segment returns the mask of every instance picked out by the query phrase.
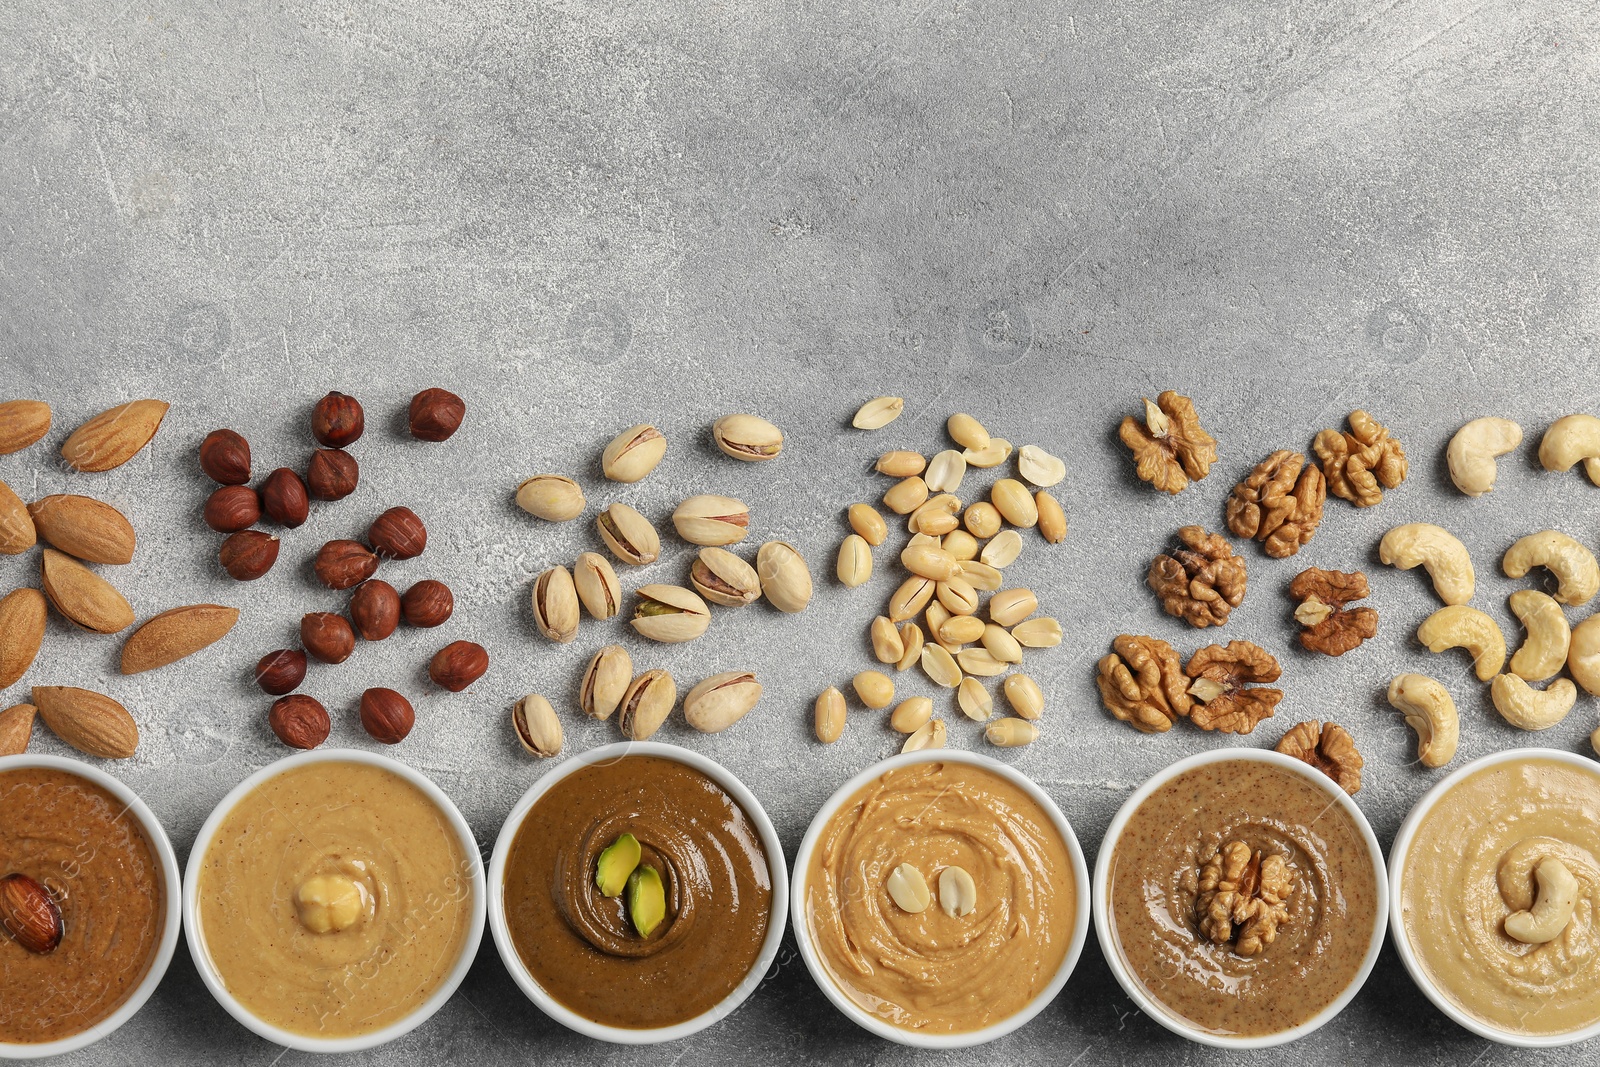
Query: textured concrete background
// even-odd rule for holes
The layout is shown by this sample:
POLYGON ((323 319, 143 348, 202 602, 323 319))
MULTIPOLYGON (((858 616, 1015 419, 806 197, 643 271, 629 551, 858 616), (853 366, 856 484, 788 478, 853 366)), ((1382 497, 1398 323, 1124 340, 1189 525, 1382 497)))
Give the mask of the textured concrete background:
MULTIPOLYGON (((1115 809, 1140 780, 1180 756, 1218 746, 1270 745, 1295 720, 1330 716, 1352 728, 1369 762, 1360 802, 1386 844, 1430 780, 1381 691, 1396 671, 1429 670, 1450 684, 1464 713, 1462 759, 1530 740, 1500 722, 1460 658, 1432 659, 1409 635, 1435 603, 1423 577, 1377 567, 1375 542, 1391 524, 1428 518, 1459 532, 1476 555, 1480 604, 1513 633, 1497 557, 1516 535, 1556 524, 1593 543, 1596 488, 1539 470, 1533 453, 1544 424, 1569 410, 1600 410, 1594 351, 1598 13, 1590 3, 1349 0, 1280 3, 653 5, 290 1, 247 14, 231 5, 22 3, 0 7, 0 393, 51 400, 58 428, 36 449, 0 460, 0 475, 27 498, 69 488, 103 496, 128 511, 143 537, 137 561, 114 574, 142 616, 199 599, 241 605, 246 617, 225 643, 190 661, 132 680, 114 673, 119 641, 52 629, 30 681, 102 686, 132 708, 146 735, 138 758, 112 768, 152 803, 184 856, 211 806, 246 773, 281 756, 247 671, 261 653, 291 641, 300 612, 343 605, 309 576, 310 552, 397 502, 415 506, 433 532, 426 556, 384 569, 396 584, 437 575, 457 590, 458 614, 443 631, 402 633, 307 681, 336 713, 335 744, 369 747, 350 710, 364 686, 394 684, 417 699, 418 729, 394 754, 429 773, 461 806, 487 848, 516 798, 541 772, 512 741, 505 710, 531 689, 569 709, 581 663, 622 628, 586 621, 574 646, 543 643, 525 609, 532 574, 596 544, 590 521, 542 527, 509 503, 520 478, 545 469, 584 477, 594 505, 624 498, 660 520, 690 491, 727 491, 752 503, 757 536, 799 544, 820 576, 817 602, 796 619, 759 606, 723 614, 692 647, 632 649, 685 682, 733 667, 756 669, 769 688, 759 712, 723 736, 698 737, 676 720, 662 735, 726 762, 760 795, 792 851, 817 805, 850 773, 896 750, 895 736, 863 710, 832 749, 810 740, 811 699, 868 664, 864 626, 893 586, 891 567, 853 593, 830 580, 843 506, 883 491, 866 466, 879 449, 940 447, 942 417, 963 408, 1015 443, 1036 442, 1067 458, 1068 543, 1031 549, 1013 569, 1068 626, 1066 645, 1029 661, 1051 700, 1043 740, 1008 757, 1060 800, 1091 854, 1115 809), (1388 422, 1412 454, 1412 479, 1369 512, 1332 500, 1318 538, 1295 561, 1271 561, 1249 546, 1250 595, 1220 638, 1252 638, 1281 654, 1287 700, 1254 736, 1138 735, 1100 710, 1092 667, 1117 632, 1155 632, 1188 653, 1211 639, 1161 615, 1141 581, 1149 557, 1179 524, 1218 524, 1228 488, 1272 448, 1297 447, 1359 405, 1388 422), (361 490, 288 535, 278 569, 252 587, 218 571, 194 449, 208 429, 228 424, 252 439, 260 472, 307 459, 309 405, 331 387, 358 393, 369 411, 361 490), (1167 386, 1193 395, 1223 454, 1211 478, 1172 500, 1137 484, 1113 434, 1118 419, 1167 386), (1381 635, 1338 662, 1298 652, 1283 586, 1310 564, 1369 570, 1381 635), (115 473, 74 477, 55 458, 66 431, 104 406, 148 394, 175 405, 152 448, 115 473), (1517 418, 1529 433, 1490 497, 1469 502, 1448 485, 1442 447, 1460 422, 1485 413, 1517 418), (650 419, 673 441, 664 467, 633 490, 599 483, 597 455, 613 432, 650 419), (783 458, 759 469, 723 459, 706 440, 712 418, 742 408, 770 416, 790 433, 783 458), (468 398, 468 427, 444 447, 405 438, 399 413, 414 390, 438 383, 468 398), (491 648, 492 672, 467 694, 432 692, 421 667, 444 641, 472 636, 491 648), (907 396, 909 415, 872 437, 845 428, 856 403, 880 392, 907 396)), ((583 1041, 547 1021, 518 994, 488 942, 463 991, 427 1026, 362 1063, 930 1062, 1217 1061, 1144 1019, 1114 984, 1093 940, 1061 1000, 1020 1033, 979 1052, 945 1057, 883 1045, 842 1022, 788 948, 775 974, 736 1017, 678 1048, 628 1052, 583 1041)), ((1368 986, 1340 1018, 1302 1044, 1245 1063, 1534 1061, 1460 1031, 1426 1003, 1388 950, 1368 986)), ((77 1064, 309 1062, 251 1037, 212 1004, 184 951, 147 1010, 77 1064)), ((1597 711, 1588 697, 1540 743, 1582 751, 1597 711)), ((691 552, 671 537, 651 580, 681 577, 691 552)), ((569 752, 615 736, 567 714, 569 752)), ((0 563, 4 586, 35 580, 33 555, 0 563)), ((958 716, 951 744, 983 744, 958 716)))

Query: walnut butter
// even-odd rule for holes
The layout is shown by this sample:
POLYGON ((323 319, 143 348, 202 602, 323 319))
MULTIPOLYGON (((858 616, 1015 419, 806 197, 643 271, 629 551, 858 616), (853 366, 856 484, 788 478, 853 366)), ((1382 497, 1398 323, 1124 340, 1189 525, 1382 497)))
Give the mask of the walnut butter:
POLYGON ((1403 861, 1400 890, 1403 931, 1417 959, 1440 992, 1466 1013, 1499 1030, 1525 1035, 1561 1035, 1600 1021, 1600 773, 1552 760, 1533 758, 1498 763, 1475 772, 1451 787, 1424 815, 1403 861))
POLYGON ((212 838, 199 877, 199 913, 207 954, 225 986, 244 1007, 265 1022, 294 1033, 336 1039, 374 1032, 404 1019, 437 992, 456 965, 468 939, 472 904, 472 863, 450 819, 427 795, 401 776, 380 767, 351 761, 308 764, 269 778, 227 812, 212 838))

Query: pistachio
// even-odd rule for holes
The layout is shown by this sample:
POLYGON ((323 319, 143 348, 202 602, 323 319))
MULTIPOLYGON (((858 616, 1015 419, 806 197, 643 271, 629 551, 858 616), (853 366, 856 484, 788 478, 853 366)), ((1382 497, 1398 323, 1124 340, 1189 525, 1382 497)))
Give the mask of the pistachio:
POLYGON ((926 460, 920 453, 908 451, 891 451, 880 456, 875 465, 876 472, 896 478, 904 478, 922 474, 926 466, 926 460))
POLYGON ((750 516, 746 504, 734 498, 709 494, 703 494, 688 498, 673 512, 672 521, 680 537, 691 543, 706 546, 721 546, 738 542, 746 536, 749 530, 750 516))
POLYGON ((652 866, 645 865, 636 869, 629 877, 627 883, 627 908, 632 924, 641 937, 647 939, 666 917, 666 899, 664 886, 659 872, 652 866))
POLYGON ((856 428, 864 430, 876 430, 886 426, 897 418, 905 408, 903 398, 886 396, 876 398, 867 402, 860 407, 853 418, 852 425, 856 428))
POLYGON ((1007 677, 1002 687, 1004 693, 1008 701, 1019 717, 1031 721, 1038 720, 1042 715, 1044 700, 1040 687, 1032 678, 1025 674, 1018 673, 1007 677))
POLYGON ((633 679, 624 694, 619 711, 619 726, 623 734, 631 740, 642 741, 653 735, 667 719, 676 701, 676 686, 670 674, 663 670, 649 670, 633 679))
POLYGON ((997 624, 991 622, 985 625, 981 640, 985 649, 998 660, 1004 663, 1014 664, 1021 663, 1023 659, 1022 645, 1012 633, 997 624))
POLYGON ((563 740, 561 724, 553 708, 545 698, 537 694, 530 694, 513 706, 512 719, 514 731, 523 747, 529 753, 542 758, 554 757, 561 751, 563 740))
POLYGON ((559 643, 568 643, 575 639, 580 619, 578 598, 572 577, 565 567, 555 566, 541 573, 533 584, 532 605, 537 627, 546 638, 559 643))
POLYGON ((605 478, 624 483, 635 483, 647 476, 659 463, 664 456, 667 445, 666 439, 656 427, 647 423, 631 427, 616 436, 605 448, 602 457, 602 468, 605 478))
POLYGON ((897 623, 907 621, 919 614, 935 594, 935 583, 930 579, 918 576, 913 576, 900 585, 889 601, 889 614, 891 619, 897 623))
POLYGON ((947 739, 947 730, 943 720, 933 719, 907 737, 901 749, 902 753, 906 753, 929 749, 940 749, 945 747, 947 739))
POLYGON ((948 650, 951 645, 959 646, 969 644, 980 639, 983 635, 986 623, 974 616, 951 616, 938 627, 938 642, 948 650))
POLYGON ((1003 573, 996 567, 982 561, 970 561, 963 564, 960 577, 978 591, 994 591, 999 589, 1003 583, 1003 573))
POLYGON ((870 579, 872 571, 872 557, 870 547, 865 539, 858 534, 850 534, 841 543, 836 564, 836 573, 840 582, 849 588, 857 588, 870 579))
POLYGON ((915 622, 907 621, 902 624, 899 631, 904 650, 895 665, 897 671, 903 671, 920 661, 921 652, 925 642, 923 631, 915 622))
POLYGON ((947 419, 946 428, 951 439, 965 448, 981 451, 989 447, 991 440, 990 434, 973 416, 963 413, 955 413, 947 419))
POLYGON ((947 916, 954 918, 969 915, 975 910, 977 893, 976 883, 971 874, 961 867, 953 865, 945 868, 939 875, 938 888, 940 906, 947 916))
POLYGON ((556 474, 539 474, 524 480, 516 490, 516 503, 525 511, 545 521, 559 522, 571 520, 582 513, 586 502, 582 489, 572 478, 556 474))
POLYGON ((1062 543, 1067 533, 1067 522, 1060 504, 1052 495, 1044 490, 1040 490, 1034 494, 1035 507, 1038 514, 1037 529, 1044 540, 1051 544, 1062 543))
POLYGON ((1028 588, 1018 587, 997 592, 989 600, 989 613, 991 621, 999 625, 1009 627, 1021 622, 1038 609, 1036 596, 1028 588))
POLYGON ((717 447, 728 456, 745 462, 758 462, 772 459, 781 452, 784 439, 782 432, 773 424, 756 416, 745 414, 735 414, 722 417, 713 424, 712 435, 717 447))
POLYGON ((814 708, 814 730, 819 741, 825 744, 830 744, 838 740, 844 728, 846 719, 846 710, 843 695, 836 687, 830 687, 817 697, 814 708))
POLYGON ((764 690, 752 671, 731 671, 717 674, 707 678, 692 688, 684 698, 684 717, 691 727, 703 733, 720 732, 737 722, 756 706, 764 690))
POLYGON ((958 576, 961 572, 961 564, 941 548, 934 545, 911 545, 901 552, 901 563, 914 574, 940 581, 944 581, 958 576))
POLYGON ((631 624, 637 633, 646 638, 663 643, 677 643, 692 640, 702 635, 708 627, 710 618, 709 609, 703 600, 693 592, 682 587, 660 584, 647 584, 636 591, 637 600, 631 624))
POLYGON ((997 532, 984 547, 980 557, 981 561, 995 568, 1003 569, 1011 565, 1019 556, 1023 545, 1021 536, 1016 530, 1007 529, 997 532))
POLYGON ((991 486, 990 499, 1005 520, 1015 526, 1029 528, 1035 526, 1038 520, 1037 506, 1024 485, 1015 479, 1004 478, 998 480, 991 486))
POLYGON ((1031 743, 1038 738, 1038 728, 1033 722, 1013 717, 1006 717, 989 723, 985 729, 985 736, 988 742, 998 747, 1022 747, 1031 743))
POLYGON ((993 699, 980 681, 970 677, 962 680, 957 691, 957 703, 963 713, 970 719, 977 722, 986 722, 993 715, 993 699))
POLYGON ((757 566, 763 592, 769 602, 780 611, 794 613, 803 610, 810 602, 813 592, 813 581, 804 559, 794 546, 782 541, 771 541, 762 545, 758 553, 757 566))
POLYGON ((961 650, 956 657, 958 665, 964 673, 979 677, 995 677, 1005 673, 1010 665, 998 659, 984 647, 974 647, 961 650))
POLYGON ((595 552, 586 552, 579 555, 573 568, 573 581, 577 596, 593 618, 598 620, 609 618, 617 614, 620 609, 621 588, 615 572, 606 558, 595 552))
POLYGON ((620 704, 633 677, 631 657, 623 646, 613 644, 602 647, 592 657, 580 681, 579 702, 581 710, 592 718, 604 720, 610 717, 620 704))
POLYGON ((954 615, 974 614, 979 606, 979 598, 975 587, 963 577, 956 577, 946 581, 941 581, 936 584, 936 595, 940 603, 954 615))
POLYGON ((1056 647, 1061 644, 1063 633, 1061 625, 1055 618, 1041 617, 1020 623, 1012 627, 1011 633, 1020 645, 1030 648, 1045 648, 1056 647))
POLYGON ((887 880, 886 889, 892 901, 902 910, 910 914, 919 914, 926 910, 931 902, 932 896, 924 876, 915 866, 902 862, 891 872, 887 880))
POLYGON ((981 540, 993 537, 1000 531, 1002 519, 998 510, 993 504, 986 501, 978 501, 967 507, 963 519, 966 529, 975 537, 981 540))
POLYGON ((852 504, 848 511, 848 519, 850 527, 869 544, 874 547, 883 544, 887 536, 887 527, 881 515, 870 505, 863 503, 852 504))
POLYGON ((1023 479, 1037 487, 1046 488, 1054 486, 1064 479, 1065 473, 1065 462, 1034 445, 1024 445, 1017 453, 1018 472, 1023 479))
POLYGON ((960 524, 958 519, 963 503, 952 494, 941 494, 926 501, 913 511, 908 521, 908 529, 913 533, 918 533, 937 538, 955 530, 960 524))
POLYGON ((941 543, 941 547, 959 561, 964 563, 978 559, 980 547, 976 538, 965 529, 955 529, 945 535, 941 543))
POLYGON ((870 628, 871 641, 875 656, 879 662, 887 664, 896 664, 905 653, 904 642, 894 623, 887 617, 881 615, 875 618, 870 628))
POLYGON ((906 699, 896 706, 890 717, 890 726, 897 732, 904 734, 913 734, 932 719, 933 707, 931 699, 923 696, 915 696, 906 699))
POLYGON ((619 560, 631 566, 642 566, 656 561, 660 554, 659 538, 653 526, 641 513, 625 504, 615 502, 597 516, 597 529, 602 540, 619 560))
POLYGON ((983 469, 993 468, 1003 463, 1011 456, 1013 448, 1010 442, 1003 439, 991 437, 988 445, 982 449, 967 448, 963 452, 963 457, 969 467, 983 469))
POLYGON ((894 691, 894 682, 880 671, 869 670, 857 673, 852 680, 852 685, 858 697, 868 708, 879 710, 887 706, 893 701, 894 691))
POLYGON ((900 481, 886 491, 882 499, 883 504, 896 514, 905 515, 912 512, 927 500, 929 493, 928 486, 921 477, 911 476, 900 481))
POLYGON ((725 607, 738 607, 754 602, 761 594, 760 581, 755 568, 742 558, 723 548, 709 546, 701 549, 690 571, 691 584, 700 595, 711 602, 725 607))
POLYGON ((952 655, 942 647, 936 644, 924 645, 920 660, 921 666, 926 675, 936 684, 946 688, 957 688, 962 678, 962 672, 952 655))
POLYGON ((966 470, 966 462, 960 453, 953 450, 946 450, 936 454, 928 465, 925 481, 932 492, 953 492, 961 486, 966 470))
POLYGON ((629 878, 638 866, 642 857, 641 845, 632 834, 624 833, 604 849, 597 858, 595 880, 596 886, 603 897, 614 898, 621 896, 629 878))

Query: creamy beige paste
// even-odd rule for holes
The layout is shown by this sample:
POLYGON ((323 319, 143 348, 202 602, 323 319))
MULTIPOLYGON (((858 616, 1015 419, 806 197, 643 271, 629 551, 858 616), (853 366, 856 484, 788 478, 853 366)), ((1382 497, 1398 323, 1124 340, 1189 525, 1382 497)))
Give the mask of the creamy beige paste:
POLYGON ((467 940, 472 907, 472 864, 447 816, 415 785, 387 770, 362 763, 314 763, 276 776, 242 798, 220 824, 207 851, 199 877, 198 906, 207 951, 228 990, 254 1015, 282 1029, 310 1036, 340 1038, 377 1031, 404 1018, 433 995, 456 965, 467 940), (337 917, 340 928, 317 933, 306 921, 321 925, 328 912, 312 913, 301 894, 307 886, 344 886, 350 909, 337 917))
POLYGON ((1543 758, 1500 763, 1472 774, 1449 789, 1423 818, 1404 860, 1401 885, 1402 922, 1414 953, 1437 987, 1463 1011, 1499 1029, 1515 1033, 1549 1035, 1569 1033, 1600 1020, 1600 774, 1543 758), (1533 869, 1546 854, 1561 860, 1580 884, 1576 906, 1561 936, 1543 944, 1523 944, 1504 933, 1506 917, 1531 905, 1534 895, 1533 869))

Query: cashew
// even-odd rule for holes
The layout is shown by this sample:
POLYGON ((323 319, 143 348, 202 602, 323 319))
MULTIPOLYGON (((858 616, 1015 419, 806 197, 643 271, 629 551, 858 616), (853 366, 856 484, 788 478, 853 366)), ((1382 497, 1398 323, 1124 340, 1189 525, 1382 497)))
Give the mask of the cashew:
POLYGON ((1438 653, 1454 648, 1466 648, 1472 655, 1476 673, 1479 681, 1488 681, 1499 673, 1505 661, 1506 645, 1502 633, 1493 619, 1480 610, 1461 605, 1443 607, 1431 615, 1418 627, 1417 637, 1431 652, 1438 653))
POLYGON ((1452 438, 1447 449, 1447 460, 1451 478, 1459 490, 1470 497, 1480 496, 1492 490, 1497 474, 1496 458, 1515 449, 1522 442, 1523 432, 1517 423, 1503 418, 1485 417, 1472 420, 1461 427, 1452 438))
POLYGON ((1544 566, 1558 577, 1558 588, 1554 598, 1562 604, 1583 605, 1600 591, 1600 567, 1593 552, 1570 536, 1560 531, 1548 529, 1521 538, 1508 549, 1502 559, 1502 569, 1511 578, 1522 578, 1535 566, 1544 566))
POLYGON ((1532 688, 1526 681, 1512 674, 1503 674, 1494 678, 1491 687, 1491 695, 1494 706, 1508 723, 1520 729, 1531 731, 1544 730, 1556 725, 1566 717, 1575 703, 1577 692, 1572 682, 1564 678, 1557 679, 1542 691, 1532 688))
POLYGON ((1542 944, 1554 940, 1566 928, 1574 911, 1579 890, 1579 882, 1558 858, 1545 856, 1535 869, 1534 876, 1538 886, 1538 898, 1531 909, 1516 912, 1507 917, 1504 923, 1506 933, 1518 941, 1528 944, 1542 944))
POLYGON ((1547 471, 1565 472, 1581 459, 1584 463, 1585 473, 1594 484, 1600 485, 1600 418, 1584 414, 1573 414, 1558 419, 1547 428, 1540 444, 1539 459, 1547 471))
POLYGON ((1460 605, 1470 600, 1474 592, 1475 574, 1470 557, 1462 542, 1442 528, 1428 523, 1410 523, 1390 529, 1380 542, 1379 557, 1381 562, 1406 571, 1423 564, 1431 576, 1436 591, 1446 605, 1460 605))
POLYGON ((1558 673, 1568 658, 1571 630, 1561 606, 1551 597, 1539 591, 1526 589, 1512 593, 1508 605, 1527 631, 1527 637, 1510 660, 1510 672, 1528 681, 1543 681, 1558 673))
POLYGON ((1401 674, 1392 679, 1387 692, 1388 703, 1404 715, 1405 721, 1418 734, 1418 758, 1425 767, 1435 768, 1447 764, 1455 754, 1459 739, 1459 719, 1453 700, 1442 684, 1430 677, 1419 674, 1401 674))
MULTIPOLYGON (((1572 629, 1568 654, 1567 667, 1573 679, 1589 694, 1600 696, 1600 614, 1585 620, 1572 629)), ((1600 752, 1599 744, 1596 752, 1600 752)))

